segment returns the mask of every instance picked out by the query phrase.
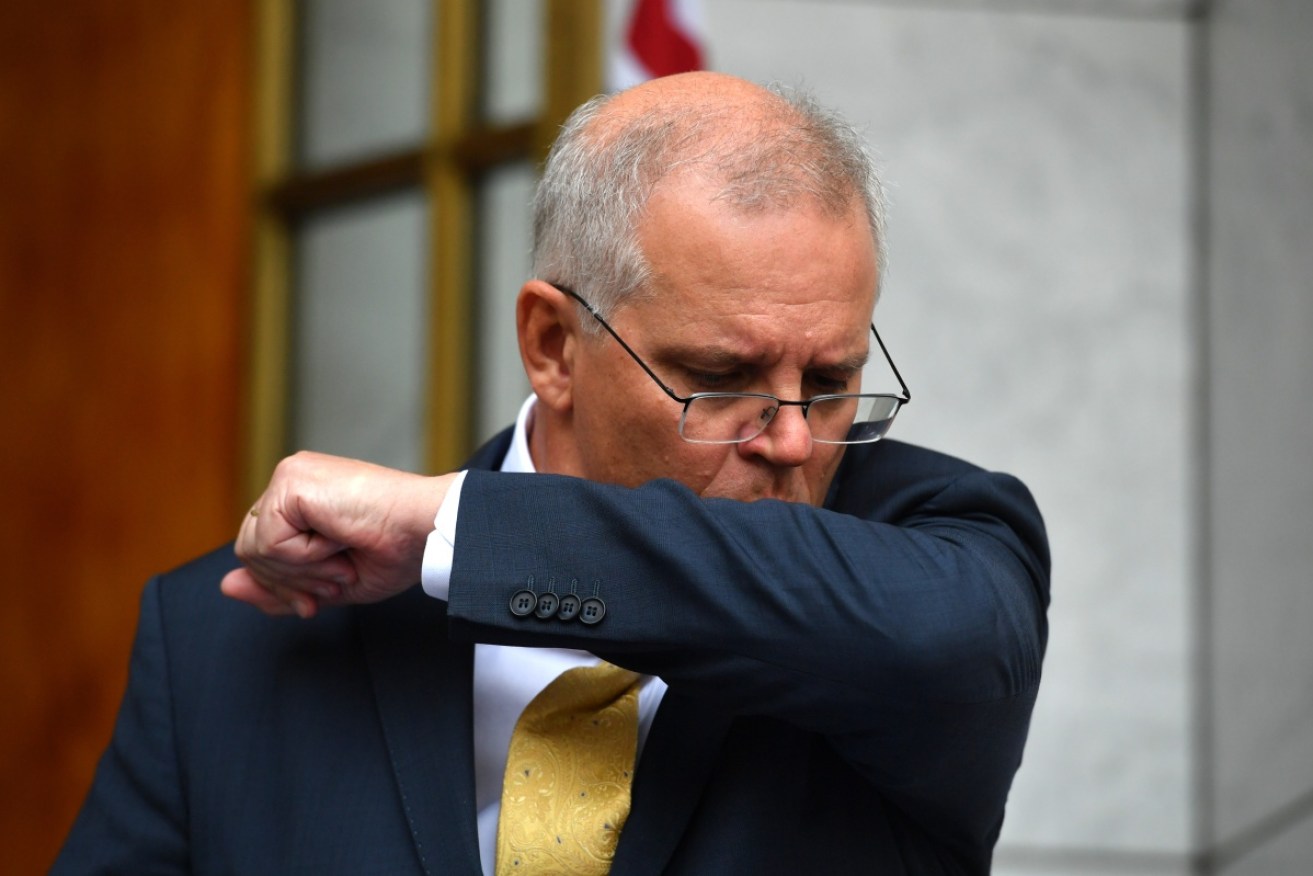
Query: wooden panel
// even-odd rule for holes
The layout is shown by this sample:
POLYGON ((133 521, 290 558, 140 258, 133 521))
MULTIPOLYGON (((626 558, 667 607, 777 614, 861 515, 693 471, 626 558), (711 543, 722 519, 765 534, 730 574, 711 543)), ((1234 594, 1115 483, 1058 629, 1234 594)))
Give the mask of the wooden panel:
POLYGON ((249 232, 249 8, 236 0, 62 0, 6 0, 0 7, 0 369, 5 429, 0 430, 0 551, 5 567, 0 579, 0 687, 7 699, 0 725, 0 842, 7 872, 42 872, 48 866, 87 788, 122 692, 139 593, 145 577, 229 538, 237 523, 241 385, 249 232))

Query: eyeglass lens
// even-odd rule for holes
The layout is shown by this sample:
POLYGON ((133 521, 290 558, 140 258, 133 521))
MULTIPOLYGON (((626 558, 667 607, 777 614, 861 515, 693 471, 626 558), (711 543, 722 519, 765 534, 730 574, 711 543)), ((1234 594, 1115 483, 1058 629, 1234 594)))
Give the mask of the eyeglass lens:
MULTIPOLYGON (((762 433, 778 413, 778 401, 770 396, 743 394, 709 394, 695 397, 688 402, 680 426, 681 436, 692 443, 737 443, 749 440, 762 433)), ((868 443, 878 440, 887 432, 900 405, 900 399, 883 396, 842 397, 814 399, 807 408, 807 419, 813 440, 822 443, 868 443)))

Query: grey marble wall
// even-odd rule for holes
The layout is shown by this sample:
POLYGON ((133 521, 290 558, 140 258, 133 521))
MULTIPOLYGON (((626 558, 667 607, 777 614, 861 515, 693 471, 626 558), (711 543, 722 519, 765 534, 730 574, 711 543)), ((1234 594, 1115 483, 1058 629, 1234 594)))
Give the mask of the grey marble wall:
POLYGON ((1207 33, 1208 226, 1206 259, 1208 366, 1207 370, 1209 514, 1206 521, 1208 684, 1202 717, 1209 722, 1204 763, 1201 829, 1230 874, 1313 874, 1313 342, 1313 93, 1313 5, 1303 0, 1232 0, 1214 4, 1207 33))
POLYGON ((917 399, 896 425, 899 434, 1023 476, 1049 516, 1055 559, 1052 645, 1028 754, 1012 796, 996 870, 1019 874, 1313 874, 1313 526, 1313 343, 1313 240, 1313 5, 1303 0, 1236 0, 1212 4, 1145 0, 940 0, 934 3, 822 0, 706 0, 714 67, 753 78, 802 82, 864 126, 885 167, 892 198, 892 267, 876 318, 917 399))
POLYGON ((801 81, 864 126, 883 162, 891 193, 891 267, 876 318, 916 399, 896 424, 897 434, 1021 476, 1032 487, 1048 517, 1055 559, 1051 650, 1026 762, 1014 789, 999 864, 1016 872, 1181 872, 1190 846, 1190 514, 1194 402, 1193 302, 1187 280, 1190 254, 1187 26, 1170 14, 1086 15, 1033 3, 994 8, 987 4, 918 5, 790 0, 713 0, 707 4, 717 67, 753 78, 801 81))

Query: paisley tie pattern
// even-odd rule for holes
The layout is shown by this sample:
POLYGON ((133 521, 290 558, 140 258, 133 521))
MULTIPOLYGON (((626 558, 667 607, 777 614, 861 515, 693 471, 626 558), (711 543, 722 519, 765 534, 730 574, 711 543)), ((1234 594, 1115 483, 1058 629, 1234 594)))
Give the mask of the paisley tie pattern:
POLYGON ((498 828, 496 874, 512 874, 568 874, 578 876, 607 873, 628 812, 637 738, 637 702, 640 675, 607 663, 565 670, 530 702, 516 724, 509 747, 498 828))

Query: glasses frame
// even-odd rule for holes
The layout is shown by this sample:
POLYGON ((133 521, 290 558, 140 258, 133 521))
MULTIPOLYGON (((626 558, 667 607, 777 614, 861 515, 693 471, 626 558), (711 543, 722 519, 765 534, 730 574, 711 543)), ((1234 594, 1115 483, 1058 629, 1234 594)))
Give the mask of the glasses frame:
MULTIPOLYGON (((902 391, 901 396, 890 393, 852 393, 824 394, 801 400, 786 400, 767 393, 745 392, 701 392, 682 397, 666 384, 608 323, 588 301, 567 286, 552 282, 553 287, 575 300, 587 311, 644 371, 666 395, 683 406, 678 430, 682 440, 691 443, 714 444, 729 444, 744 443, 758 436, 768 428, 775 415, 759 431, 750 437, 723 441, 709 441, 689 438, 684 435, 684 422, 691 404, 698 399, 740 397, 769 399, 779 406, 800 406, 804 420, 814 402, 840 398, 879 398, 896 400, 899 404, 888 419, 891 424, 898 411, 911 402, 910 391, 907 386, 873 323, 869 323, 871 331, 902 391)), ((875 443, 884 437, 884 432, 867 441, 828 441, 812 437, 813 441, 826 444, 850 444, 875 443)))

